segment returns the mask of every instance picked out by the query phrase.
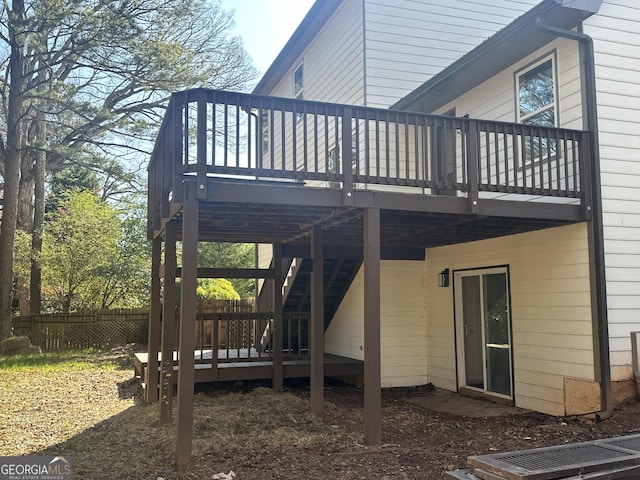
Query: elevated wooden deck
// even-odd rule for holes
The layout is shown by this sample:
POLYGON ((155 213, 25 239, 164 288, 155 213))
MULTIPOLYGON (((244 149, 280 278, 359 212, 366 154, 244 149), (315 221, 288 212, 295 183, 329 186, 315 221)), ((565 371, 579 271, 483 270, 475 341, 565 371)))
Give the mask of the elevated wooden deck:
POLYGON ((175 220, 178 240, 182 239, 185 192, 191 187, 199 204, 198 241, 278 243, 289 246, 309 245, 312 226, 321 225, 325 231, 324 246, 362 246, 363 209, 381 209, 381 247, 391 248, 426 248, 536 230, 591 219, 592 208, 589 143, 589 133, 583 131, 333 104, 201 89, 173 94, 149 166, 148 238, 163 236, 167 222, 175 220))
MULTIPOLYGON (((200 383, 220 381, 271 379, 273 375, 273 360, 268 357, 259 357, 257 351, 250 352, 246 349, 241 349, 238 356, 235 350, 219 349, 217 371, 214 372, 211 362, 212 350, 199 350, 195 352, 195 382, 200 383), (232 352, 229 359, 228 352, 232 352), (247 359, 251 353, 251 360, 247 359)), ((325 353, 324 360, 325 375, 330 377, 353 376, 363 376, 363 361, 325 353)), ((283 378, 297 378, 310 377, 310 360, 308 356, 283 360, 283 378)), ((141 378, 146 378, 146 370, 148 363, 148 353, 136 353, 134 357, 134 366, 135 374, 141 378)), ((178 372, 177 352, 174 352, 174 372, 178 372)), ((177 374, 172 377, 174 384, 177 380, 177 374)), ((157 360, 160 361, 160 353, 157 360)))
MULTIPOLYGON (((199 89, 172 95, 148 168, 148 236, 152 241, 152 294, 149 335, 149 361, 154 364, 157 351, 182 351, 178 395, 176 465, 184 468, 191 459, 193 382, 224 379, 271 378, 274 388, 281 388, 284 376, 310 376, 310 411, 323 412, 324 375, 364 372, 364 438, 369 444, 381 443, 380 259, 423 259, 427 248, 498 237, 591 220, 593 205, 589 132, 482 120, 199 89), (196 344, 196 290, 198 278, 255 278, 271 285, 269 306, 260 306, 250 319, 254 343, 227 343, 225 349, 243 347, 272 352, 270 358, 244 362, 222 360, 214 354, 208 363, 191 357, 191 352, 204 349, 196 344), (364 366, 359 362, 324 355, 325 286, 324 259, 362 260, 364 274, 363 333, 364 366), (272 245, 272 262, 269 268, 244 269, 202 268, 198 263, 198 242, 242 242, 272 245), (312 262, 307 329, 299 319, 293 330, 282 309, 287 258, 309 258, 312 262), (176 277, 181 277, 180 314, 178 325, 161 321, 176 316, 176 277), (310 359, 286 355, 293 348, 308 349, 310 359), (178 270, 176 242, 182 242, 181 266, 178 270), (295 332, 296 342, 286 344, 290 329, 295 332)), ((160 370, 146 369, 150 381, 145 395, 148 402, 160 401, 160 421, 167 424, 171 418, 171 385, 175 378, 172 362, 162 362, 160 370)), ((220 345, 214 330, 213 350, 220 345)), ((232 322, 231 316, 215 321, 232 322)))

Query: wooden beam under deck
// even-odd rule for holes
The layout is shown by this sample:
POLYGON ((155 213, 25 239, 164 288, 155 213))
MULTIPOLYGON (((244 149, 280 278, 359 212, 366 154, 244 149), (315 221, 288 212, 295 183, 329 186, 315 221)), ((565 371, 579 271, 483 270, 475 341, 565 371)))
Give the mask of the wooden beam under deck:
MULTIPOLYGON (((325 257, 351 255, 346 250, 361 251, 363 211, 371 205, 381 211, 381 258, 396 259, 416 259, 425 248, 486 239, 564 225, 585 220, 580 205, 556 203, 516 201, 496 199, 480 199, 475 213, 470 213, 468 200, 463 197, 448 197, 420 194, 362 191, 353 190, 354 207, 344 207, 337 190, 303 187, 283 187, 279 184, 254 186, 251 181, 224 181, 209 179, 211 186, 207 192, 236 192, 213 201, 211 194, 201 205, 199 240, 212 242, 283 243, 283 256, 292 257, 294 252, 308 258, 311 230, 314 225, 322 225, 324 232, 325 257), (255 188, 271 190, 272 203, 256 203, 255 188), (314 201, 328 196, 333 202, 314 201), (308 196, 312 202, 295 203, 308 196), (334 249, 346 249, 342 253, 334 249), (362 197, 372 200, 363 202, 362 197), (237 203, 230 202, 237 197, 237 203)), ((201 270, 202 275, 234 275, 228 270, 201 270)), ((235 274, 243 277, 254 274, 263 278, 269 274, 259 270, 254 272, 246 271, 235 274)), ((182 213, 176 217, 179 241, 182 234, 182 213)))
MULTIPOLYGON (((476 205, 470 205, 467 197, 443 196, 426 194, 420 189, 417 188, 403 192, 368 190, 353 190, 353 209, 378 208, 382 210, 416 211, 460 215, 464 214, 495 215, 511 217, 540 218, 579 221, 585 218, 581 206, 577 204, 567 204, 548 202, 532 202, 501 199, 479 198, 476 205)), ((233 182, 210 177, 207 181, 215 187, 208 190, 207 202, 246 205, 248 199, 258 205, 276 205, 305 207, 346 208, 342 200, 341 190, 336 189, 307 187, 302 184, 262 183, 253 184, 250 180, 233 182)))
MULTIPOLYGON (((425 252, 424 248, 401 248, 387 247, 381 249, 381 259, 386 260, 410 260, 425 261, 425 252)), ((326 259, 339 259, 362 260, 363 256, 362 248, 355 246, 325 246, 323 249, 323 257, 326 259)), ((296 258, 311 258, 311 250, 310 245, 287 244, 283 246, 283 257, 296 258)))
MULTIPOLYGON (((273 269, 247 268, 197 268, 197 278, 220 278, 243 279, 273 279, 275 274, 273 269)), ((182 268, 176 268, 175 278, 180 278, 182 274, 182 268)))

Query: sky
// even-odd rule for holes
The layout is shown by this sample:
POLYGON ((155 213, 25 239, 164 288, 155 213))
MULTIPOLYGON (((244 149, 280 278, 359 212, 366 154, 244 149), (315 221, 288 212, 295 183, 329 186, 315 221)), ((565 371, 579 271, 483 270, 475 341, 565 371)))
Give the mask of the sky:
POLYGON ((261 76, 268 68, 291 36, 314 2, 314 0, 221 0, 221 5, 224 10, 235 10, 235 29, 233 33, 243 38, 245 48, 252 57, 256 68, 261 76))

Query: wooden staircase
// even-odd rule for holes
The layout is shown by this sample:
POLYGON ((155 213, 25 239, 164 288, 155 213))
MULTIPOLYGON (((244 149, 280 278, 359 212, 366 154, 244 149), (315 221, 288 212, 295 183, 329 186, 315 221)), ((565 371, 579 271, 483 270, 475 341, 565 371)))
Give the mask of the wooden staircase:
MULTIPOLYGON (((324 328, 327 329, 347 291, 359 269, 363 261, 351 259, 324 259, 324 290, 325 294, 324 303, 324 328)), ((283 309, 285 313, 299 313, 311 311, 311 281, 312 259, 294 259, 291 271, 295 270, 295 274, 289 275, 285 283, 283 298, 283 309)))
MULTIPOLYGON (((311 282, 312 260, 304 258, 283 258, 283 271, 288 271, 283 285, 283 312, 284 316, 283 335, 283 345, 287 348, 293 347, 308 351, 308 332, 311 307, 311 282), (298 336, 294 333, 299 329, 298 336), (298 346, 297 341, 303 343, 298 346)), ((362 263, 362 259, 323 259, 324 275, 324 330, 328 328, 362 263)), ((265 282, 258 297, 258 311, 273 311, 272 299, 273 295, 273 282, 265 282)), ((268 340, 271 335, 271 324, 267 324, 259 343, 260 350, 265 351, 271 348, 268 340)))

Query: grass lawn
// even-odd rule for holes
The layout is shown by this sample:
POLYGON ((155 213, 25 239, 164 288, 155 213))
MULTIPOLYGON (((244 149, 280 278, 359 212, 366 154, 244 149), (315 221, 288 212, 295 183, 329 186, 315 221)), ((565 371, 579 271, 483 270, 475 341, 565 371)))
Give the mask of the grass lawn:
POLYGON ((132 379, 131 355, 123 349, 111 352, 104 352, 89 350, 45 353, 38 355, 0 357, 0 455, 24 455, 31 454, 72 456, 74 463, 74 478, 151 478, 152 465, 165 460, 163 442, 159 441, 163 433, 145 425, 152 422, 153 410, 139 405, 139 383, 132 379), (149 462, 135 457, 131 449, 139 439, 145 444, 144 434, 153 434, 155 440, 153 448, 149 448, 149 462), (115 473, 116 468, 122 470, 122 475, 115 473), (122 462, 129 457, 132 462, 122 462))
MULTIPOLYGON (((158 407, 141 404, 139 381, 132 378, 133 370, 131 352, 124 349, 116 352, 80 351, 48 353, 23 357, 0 357, 0 455, 65 455, 73 458, 74 479, 136 479, 179 478, 172 468, 172 457, 175 445, 173 427, 158 427, 158 407)), ((360 441, 358 435, 341 434, 309 412, 308 401, 289 393, 275 393, 269 388, 257 388, 245 393, 227 391, 196 395, 194 410, 194 469, 180 478, 210 478, 216 473, 233 468, 232 461, 209 461, 205 459, 232 457, 236 451, 249 452, 269 447, 278 449, 337 448, 360 441)))

